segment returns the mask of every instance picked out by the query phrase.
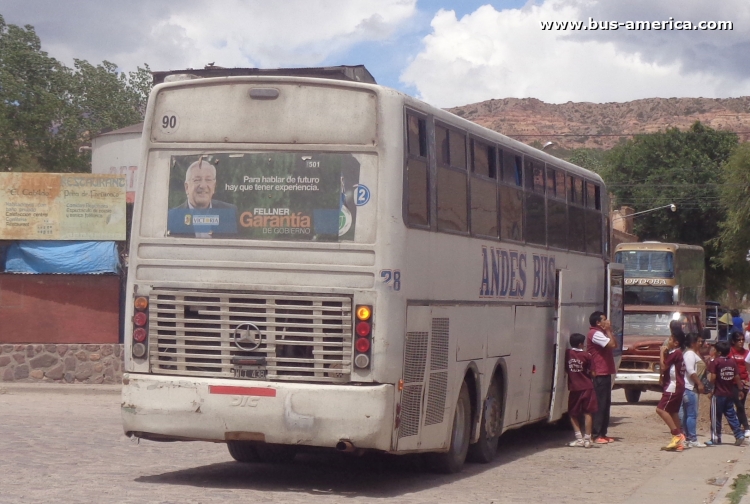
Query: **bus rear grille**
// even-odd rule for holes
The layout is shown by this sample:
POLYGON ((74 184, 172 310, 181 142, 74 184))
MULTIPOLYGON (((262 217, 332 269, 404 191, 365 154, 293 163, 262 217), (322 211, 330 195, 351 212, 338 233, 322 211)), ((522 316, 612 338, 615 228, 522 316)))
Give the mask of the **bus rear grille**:
POLYGON ((349 296, 210 291, 195 291, 156 289, 150 293, 149 322, 149 352, 152 373, 188 376, 235 378, 239 367, 245 368, 241 374, 248 375, 247 369, 259 369, 265 371, 265 380, 344 383, 350 380, 352 347, 352 300, 349 296))

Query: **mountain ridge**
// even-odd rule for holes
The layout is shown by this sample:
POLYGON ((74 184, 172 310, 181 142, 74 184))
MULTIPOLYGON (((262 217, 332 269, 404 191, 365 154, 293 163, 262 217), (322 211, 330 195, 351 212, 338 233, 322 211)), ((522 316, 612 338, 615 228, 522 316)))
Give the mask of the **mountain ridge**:
POLYGON ((561 104, 549 104, 535 98, 513 98, 493 99, 446 109, 466 119, 528 144, 532 144, 535 140, 542 144, 551 141, 557 143, 556 148, 566 149, 587 148, 607 150, 636 134, 660 132, 673 127, 685 130, 697 120, 713 129, 737 132, 741 142, 750 140, 750 96, 732 98, 649 98, 623 102, 594 103, 590 102, 569 102, 561 104))

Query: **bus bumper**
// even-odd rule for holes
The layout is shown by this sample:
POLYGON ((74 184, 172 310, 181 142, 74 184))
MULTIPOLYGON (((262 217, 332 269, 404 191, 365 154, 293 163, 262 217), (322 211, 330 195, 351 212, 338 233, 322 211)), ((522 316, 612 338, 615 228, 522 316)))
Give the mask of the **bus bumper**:
POLYGON ((232 440, 243 440, 283 444, 334 447, 340 441, 350 441, 354 447, 390 451, 394 417, 394 385, 359 386, 341 385, 321 385, 221 379, 204 379, 195 382, 189 378, 127 373, 123 377, 121 412, 126 435, 158 440, 199 440, 221 442, 232 440))

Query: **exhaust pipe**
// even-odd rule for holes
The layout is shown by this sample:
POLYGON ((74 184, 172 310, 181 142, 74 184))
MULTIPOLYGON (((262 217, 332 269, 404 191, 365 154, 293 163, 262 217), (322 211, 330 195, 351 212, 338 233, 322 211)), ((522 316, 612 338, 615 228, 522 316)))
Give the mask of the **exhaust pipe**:
POLYGON ((348 440, 340 440, 336 445, 335 449, 342 452, 349 453, 354 452, 356 449, 352 442, 348 440))

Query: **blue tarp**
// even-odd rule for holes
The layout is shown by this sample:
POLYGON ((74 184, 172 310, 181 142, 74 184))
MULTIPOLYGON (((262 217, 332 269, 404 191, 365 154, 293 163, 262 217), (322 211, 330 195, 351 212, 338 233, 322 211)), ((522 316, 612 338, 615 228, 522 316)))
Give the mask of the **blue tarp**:
POLYGON ((18 241, 8 247, 5 265, 6 273, 59 274, 89 274, 118 273, 120 268, 118 254, 115 242, 67 241, 18 241))

